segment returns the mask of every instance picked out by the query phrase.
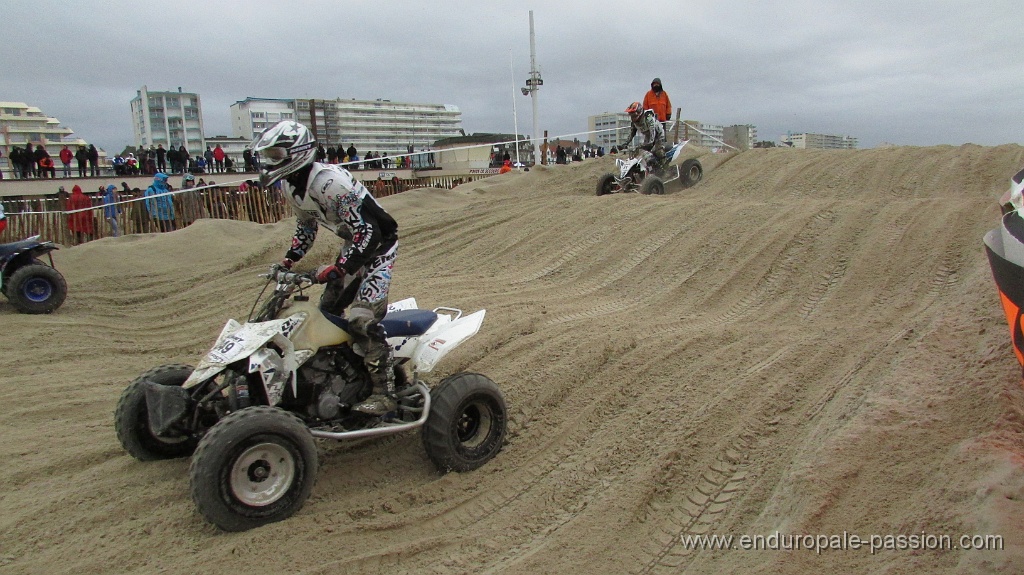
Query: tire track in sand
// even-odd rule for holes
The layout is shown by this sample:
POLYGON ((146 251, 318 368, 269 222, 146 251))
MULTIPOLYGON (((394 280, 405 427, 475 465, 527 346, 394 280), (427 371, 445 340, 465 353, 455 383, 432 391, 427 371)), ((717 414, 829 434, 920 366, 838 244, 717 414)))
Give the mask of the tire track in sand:
POLYGON ((653 551, 651 558, 636 574, 662 573, 682 573, 700 551, 682 544, 687 536, 706 535, 744 491, 744 484, 750 475, 748 456, 762 432, 763 423, 758 419, 728 442, 715 459, 700 475, 696 485, 682 499, 680 504, 670 511, 670 528, 662 528, 663 535, 659 548, 653 551))
POLYGON ((783 281, 794 274, 795 262, 815 244, 815 240, 835 221, 837 214, 831 210, 825 210, 814 215, 797 235, 787 243, 773 263, 754 287, 720 314, 708 317, 688 318, 652 327, 652 334, 663 335, 682 330, 691 330, 700 331, 736 322, 759 309, 778 292, 783 281))

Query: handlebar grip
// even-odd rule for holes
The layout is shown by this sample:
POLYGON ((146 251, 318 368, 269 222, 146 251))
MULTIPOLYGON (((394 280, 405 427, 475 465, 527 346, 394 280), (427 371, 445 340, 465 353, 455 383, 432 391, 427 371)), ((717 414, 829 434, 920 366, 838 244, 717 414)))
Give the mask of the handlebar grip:
POLYGON ((305 282, 311 283, 317 283, 309 274, 291 271, 279 264, 272 264, 270 267, 270 272, 266 274, 260 274, 261 276, 278 282, 279 283, 300 285, 305 282))

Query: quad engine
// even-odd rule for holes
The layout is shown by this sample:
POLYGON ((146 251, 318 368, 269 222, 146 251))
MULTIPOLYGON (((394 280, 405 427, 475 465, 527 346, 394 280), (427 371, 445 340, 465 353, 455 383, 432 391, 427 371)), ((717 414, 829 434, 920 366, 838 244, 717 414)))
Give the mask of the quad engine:
MULTIPOLYGON (((357 364, 342 350, 334 349, 326 350, 322 349, 298 370, 298 376, 301 382, 312 388, 314 401, 307 408, 309 415, 324 420, 336 419, 341 414, 343 409, 362 399, 361 394, 370 384, 367 376, 361 368, 361 361, 357 364), (360 368, 354 366, 359 364, 360 368)), ((349 350, 349 354, 355 355, 349 350)))

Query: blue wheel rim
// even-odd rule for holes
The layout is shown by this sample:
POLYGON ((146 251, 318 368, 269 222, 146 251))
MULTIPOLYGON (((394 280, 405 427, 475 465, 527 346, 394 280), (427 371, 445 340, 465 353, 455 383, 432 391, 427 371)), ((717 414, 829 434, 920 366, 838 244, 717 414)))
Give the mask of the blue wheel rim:
POLYGON ((35 303, 41 303, 47 301, 53 295, 54 289, 51 282, 44 278, 37 277, 30 279, 23 284, 22 288, 22 292, 25 298, 35 303))

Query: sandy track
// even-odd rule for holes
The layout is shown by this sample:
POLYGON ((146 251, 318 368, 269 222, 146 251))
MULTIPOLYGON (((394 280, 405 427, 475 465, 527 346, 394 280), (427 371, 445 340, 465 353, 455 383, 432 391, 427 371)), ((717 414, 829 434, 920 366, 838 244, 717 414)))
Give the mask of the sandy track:
MULTIPOLYGON (((658 197, 593 195, 598 175, 610 168, 610 158, 490 178, 449 191, 418 190, 382 200, 402 226, 393 299, 414 295, 422 305, 489 309, 482 333, 446 360, 436 378, 462 369, 486 373, 504 388, 513 414, 508 443, 496 460, 474 473, 437 476, 415 434, 346 444, 325 443, 314 496, 295 518, 242 534, 223 534, 202 521, 188 496, 187 461, 139 463, 122 452, 113 433, 112 412, 122 388, 141 371, 161 363, 196 361, 229 317, 245 317, 261 282, 254 275, 282 255, 293 226, 205 220, 172 234, 100 240, 55 254, 71 288, 66 305, 50 317, 24 316, 2 301, 0 453, 9 468, 0 490, 0 571, 14 573, 220 573, 244 569, 286 573, 627 573, 1020 572, 1022 543, 1024 395, 980 238, 998 222, 995 201, 1024 161, 1024 148, 967 146, 851 151, 754 150, 727 159, 695 188, 658 197), (692 551, 680 542, 687 534, 766 535, 777 531, 790 534, 1001 534, 1005 551, 908 551, 692 551)), ((337 245, 325 236, 308 259, 311 266, 330 257, 337 245)))

